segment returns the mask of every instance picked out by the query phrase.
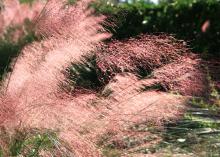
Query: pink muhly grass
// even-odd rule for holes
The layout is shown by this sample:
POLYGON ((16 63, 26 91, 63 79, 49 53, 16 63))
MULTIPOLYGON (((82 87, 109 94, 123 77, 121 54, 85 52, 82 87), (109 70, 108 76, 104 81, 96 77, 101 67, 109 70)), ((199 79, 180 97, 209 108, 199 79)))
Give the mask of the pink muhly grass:
POLYGON ((166 65, 160 68, 155 70, 153 73, 153 78, 157 80, 159 83, 164 89, 174 91, 178 93, 183 95, 194 96, 207 96, 209 88, 208 86, 207 73, 201 60, 198 56, 190 54, 186 54, 188 55, 182 56, 179 59, 172 63, 166 65))
POLYGON ((63 71, 70 65, 72 61, 80 59, 81 56, 94 50, 101 40, 108 38, 110 35, 104 31, 101 25, 105 17, 101 16, 94 16, 88 6, 90 2, 86 0, 77 2, 75 6, 64 6, 65 1, 55 0, 51 0, 46 5, 41 15, 37 20, 37 32, 46 38, 40 42, 36 42, 23 49, 15 64, 13 71, 8 78, 6 78, 3 88, 5 97, 15 100, 12 104, 19 108, 25 108, 29 105, 38 104, 56 103, 56 94, 59 90, 60 83, 64 78, 63 71))
POLYGON ((172 37, 167 35, 158 35, 160 36, 152 35, 141 35, 141 36, 122 41, 113 41, 108 44, 100 49, 97 54, 97 64, 101 71, 105 76, 108 82, 116 73, 123 72, 136 72, 141 69, 149 73, 154 69, 162 66, 175 60, 183 54, 187 52, 188 50, 181 41, 179 41, 172 37))
POLYGON ((184 95, 188 95, 201 96, 207 94, 208 85, 206 77, 206 73, 204 69, 204 64, 201 63, 201 59, 197 56, 191 54, 189 49, 188 49, 183 41, 177 40, 171 36, 163 34, 158 36, 152 35, 142 35, 136 38, 132 38, 127 40, 121 41, 116 40, 105 45, 97 52, 97 66, 101 72, 99 79, 107 83, 118 73, 129 72, 139 75, 139 71, 142 70, 146 72, 149 76, 147 78, 151 77, 154 83, 156 82, 166 91, 170 90, 175 91, 179 93, 184 95))
POLYGON ((31 21, 39 15, 42 9, 45 4, 45 2, 38 0, 40 1, 35 1, 32 5, 26 4, 20 4, 19 0, 4 0, 3 4, 3 8, 0 13, 0 33, 4 33, 5 30, 9 27, 18 26, 22 26, 27 18, 30 22, 31 21))
MULTIPOLYGON (((103 47, 102 40, 106 39, 111 36, 102 27, 105 17, 92 15, 93 10, 89 9, 90 0, 79 1, 73 6, 65 5, 66 1, 54 0, 49 0, 36 21, 37 34, 44 37, 42 41, 33 43, 25 47, 20 55, 15 62, 13 70, 4 81, 0 101, 1 108, 0 113, 1 125, 6 125, 11 124, 14 126, 21 122, 22 126, 28 126, 42 128, 49 128, 62 130, 60 136, 67 141, 74 149, 76 156, 101 156, 99 150, 95 147, 96 137, 108 130, 120 131, 124 124, 133 121, 135 123, 149 120, 159 124, 164 120, 174 119, 181 114, 184 109, 178 109, 186 99, 163 92, 153 91, 138 92, 136 89, 143 85, 143 80, 138 79, 135 75, 118 77, 118 80, 114 81, 114 75, 124 72, 136 73, 140 67, 149 72, 156 70, 152 78, 153 82, 160 82, 169 77, 170 65, 174 65, 188 50, 181 42, 176 40, 172 37, 164 35, 156 36, 145 35, 137 38, 124 41, 114 41, 103 47), (74 62, 80 61, 81 57, 92 52, 97 52, 97 67, 101 71, 100 78, 107 77, 107 82, 109 86, 120 87, 115 89, 117 97, 111 96, 107 99, 100 99, 94 94, 81 94, 74 97, 64 94, 60 92, 60 86, 65 79, 65 74, 62 72, 74 62), (165 70, 168 65, 167 70, 162 74, 164 66, 165 70), (87 132, 84 136, 81 132, 87 132), (131 83, 131 88, 127 88, 131 83), (166 76, 161 79, 160 76, 166 76), (136 82, 140 83, 135 86, 136 82)), ((178 70, 174 70, 170 75, 179 77, 189 69, 194 72, 196 65, 200 62, 190 62, 194 59, 186 59, 188 68, 184 69, 179 76, 178 70), (192 64, 194 68, 190 68, 192 64)))

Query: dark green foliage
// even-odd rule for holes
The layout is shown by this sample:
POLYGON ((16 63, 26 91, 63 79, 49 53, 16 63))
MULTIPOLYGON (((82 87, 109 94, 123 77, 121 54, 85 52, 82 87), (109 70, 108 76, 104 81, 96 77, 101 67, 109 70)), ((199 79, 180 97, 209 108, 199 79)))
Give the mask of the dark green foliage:
POLYGON ((7 66, 9 63, 12 57, 16 56, 19 50, 19 45, 12 43, 11 42, 2 40, 1 42, 0 40, 0 76, 2 76, 2 74, 6 71, 7 67, 7 66))
POLYGON ((99 90, 102 86, 102 84, 98 77, 98 69, 96 63, 96 56, 85 56, 80 63, 73 63, 71 67, 68 71, 69 71, 69 80, 71 80, 70 85, 75 89, 84 89, 95 90, 99 90))
POLYGON ((141 33, 153 33, 164 32, 176 35, 177 38, 187 40, 195 52, 202 53, 204 57, 211 56, 215 56, 220 57, 220 25, 219 21, 220 9, 220 2, 216 0, 177 0, 173 3, 163 3, 159 5, 153 5, 141 3, 127 4, 120 4, 114 7, 108 6, 97 5, 96 7, 98 11, 107 15, 113 18, 116 22, 117 26, 112 30, 114 37, 120 39, 135 36, 141 33), (202 24, 208 20, 210 21, 210 27, 205 33, 201 31, 202 24))

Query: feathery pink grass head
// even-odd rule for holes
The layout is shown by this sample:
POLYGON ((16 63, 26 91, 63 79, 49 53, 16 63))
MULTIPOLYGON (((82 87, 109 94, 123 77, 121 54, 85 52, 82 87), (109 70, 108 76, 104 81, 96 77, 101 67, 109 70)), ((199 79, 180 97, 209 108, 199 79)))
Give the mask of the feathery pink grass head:
POLYGON ((127 40, 121 41, 116 40, 105 45, 97 52, 97 66, 101 72, 99 79, 107 83, 118 73, 129 72, 139 75, 139 70, 142 70, 148 73, 148 76, 151 76, 151 80, 153 78, 158 85, 161 85, 164 90, 169 91, 169 90, 177 92, 181 94, 186 95, 202 96, 207 94, 208 85, 206 75, 206 73, 199 57, 191 54, 189 50, 183 41, 177 40, 171 36, 163 34, 159 35, 142 35, 136 38, 132 38, 127 40))
POLYGON ((46 5, 38 21, 37 30, 46 38, 40 42, 36 42, 24 48, 18 59, 10 76, 5 81, 4 88, 5 86, 5 93, 7 96, 15 98, 16 102, 13 102, 16 106, 25 107, 31 104, 51 103, 51 99, 59 90, 59 84, 64 78, 62 71, 68 67, 73 60, 79 60, 81 56, 95 49, 101 40, 108 38, 110 34, 105 32, 101 25, 104 19, 104 16, 95 16, 91 14, 92 12, 88 7, 90 1, 85 0, 77 2, 75 6, 64 6, 65 1, 55 0, 51 0, 46 5))
POLYGON ((160 85, 166 90, 178 92, 179 94, 193 96, 206 96, 208 93, 209 87, 208 83, 205 69, 203 64, 198 56, 190 54, 186 54, 188 55, 182 56, 175 61, 160 68, 155 70, 153 73, 153 78, 157 80, 160 85))
POLYGON ((35 1, 32 5, 26 4, 20 4, 19 0, 5 0, 3 4, 4 5, 3 9, 0 14, 1 14, 1 21, 2 21, 1 25, 4 25, 0 27, 2 27, 7 28, 5 27, 16 25, 22 25, 26 19, 29 19, 31 21, 39 15, 45 4, 44 1, 35 1))
POLYGON ((165 35, 158 35, 160 36, 152 35, 141 35, 141 36, 122 41, 115 41, 111 42, 105 46, 101 47, 97 54, 97 62, 98 66, 103 74, 107 76, 106 78, 108 82, 116 73, 125 72, 136 72, 140 69, 144 70, 149 73, 156 68, 160 67, 173 61, 179 58, 180 56, 188 51, 186 47, 182 42, 177 40, 171 36, 165 35))

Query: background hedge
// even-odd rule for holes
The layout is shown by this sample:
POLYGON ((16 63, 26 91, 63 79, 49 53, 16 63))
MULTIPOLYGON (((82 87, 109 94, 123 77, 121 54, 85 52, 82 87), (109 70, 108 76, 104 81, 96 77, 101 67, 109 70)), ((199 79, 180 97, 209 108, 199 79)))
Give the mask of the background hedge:
POLYGON ((190 46, 195 52, 200 53, 205 57, 220 57, 220 0, 176 0, 171 3, 162 3, 158 5, 152 4, 150 3, 138 2, 130 4, 126 3, 114 5, 115 6, 109 5, 97 4, 96 7, 97 11, 103 13, 108 16, 112 18, 113 16, 114 23, 116 20, 117 27, 114 27, 114 29, 110 29, 113 33, 115 39, 121 39, 137 35, 143 33, 154 33, 163 32, 175 35, 177 38, 182 39, 187 41, 190 46), (210 21, 210 26, 206 32, 202 32, 201 28, 205 21, 210 21))

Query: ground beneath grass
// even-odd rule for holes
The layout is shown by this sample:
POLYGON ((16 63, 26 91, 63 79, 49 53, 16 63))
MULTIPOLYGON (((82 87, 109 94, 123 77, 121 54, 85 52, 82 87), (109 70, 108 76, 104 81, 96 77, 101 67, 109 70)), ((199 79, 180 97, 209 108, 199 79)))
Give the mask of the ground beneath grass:
POLYGON ((214 157, 218 157, 220 154, 220 125, 219 108, 214 109, 204 105, 198 102, 192 101, 189 110, 185 113, 183 118, 174 123, 167 123, 162 129, 153 127, 146 123, 145 124, 135 125, 132 129, 144 136, 135 135, 137 136, 128 136, 121 139, 124 143, 123 147, 119 147, 115 142, 115 141, 107 145, 103 149, 103 154, 108 157, 121 156, 171 156, 178 157, 187 156, 191 157, 198 156, 205 157, 209 156, 214 157))

